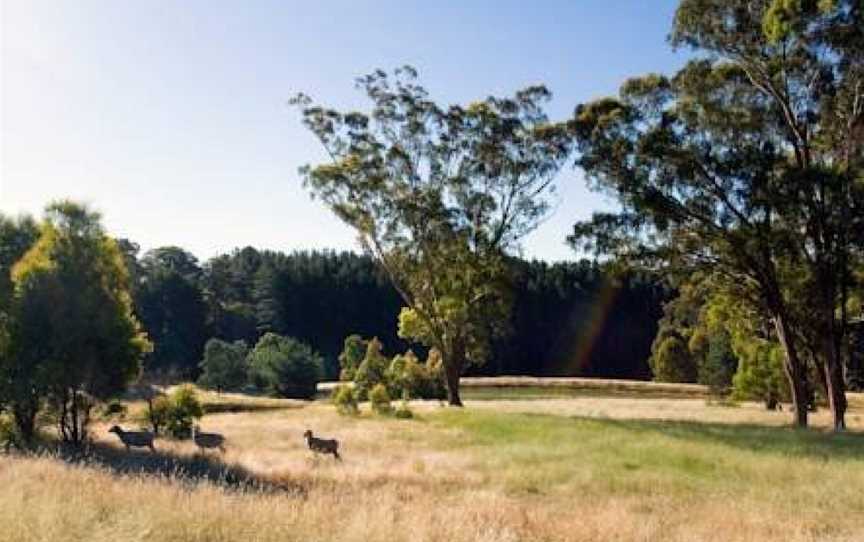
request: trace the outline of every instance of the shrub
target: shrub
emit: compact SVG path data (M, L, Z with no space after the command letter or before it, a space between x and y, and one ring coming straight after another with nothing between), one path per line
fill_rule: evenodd
M290 337L285 337L272 333L265 333L248 356L250 381L259 389L271 394L289 398L312 399L316 392L316 386L323 374L323 358L308 346Z
M367 341L358 335L350 335L345 339L342 353L338 357L340 368L340 380L347 381L354 380L356 372L363 360L365 356L369 341Z
M774 409L779 401L789 398L788 384L783 371L783 351L779 344L760 339L752 339L748 341L739 340L734 346L739 359L739 363L737 371L733 378L733 398L737 400L758 400L763 402L768 409Z
M427 399L440 399L446 396L443 378L443 365L437 351L433 349L430 353L426 363L421 363L412 351L394 357L386 373L386 378L391 395L406 398L411 397Z
M248 350L245 341L236 341L232 343L213 338L207 341L204 351L204 357L199 366L202 371L198 381L201 386L219 391L240 389L246 384L247 374L246 358Z
M354 380L358 396L361 400L367 398L369 393L372 388L379 384L386 384L386 372L389 365L389 360L382 354L382 344L376 337L368 342L366 353L362 362L357 369Z
M147 417L155 435L159 435L161 431L168 423L171 410L171 400L164 395L158 395L148 398L148 410Z
M390 414L393 410L391 403L391 399L386 387L383 383L378 383L369 391L369 398L373 411L379 414Z
M664 338L651 358L651 366L655 379L662 382L696 382L696 367L684 342L681 338L675 335L671 335Z
M0 448L7 453L12 447L19 448L21 447L21 438L13 419L10 416L0 415Z
M176 438L188 438L191 434L191 430L194 422L204 416L203 408L198 398L194 387L190 385L182 385L175 390L168 399L168 403L166 427L169 434Z
M347 415L355 415L359 414L359 410L357 398L352 386L346 385L339 385L334 390L332 400L339 413Z
M727 393L732 384L732 380L737 368L738 360L732 351L731 340L728 333L715 333L710 336L704 361L699 368L699 382L708 385L712 395L722 395Z

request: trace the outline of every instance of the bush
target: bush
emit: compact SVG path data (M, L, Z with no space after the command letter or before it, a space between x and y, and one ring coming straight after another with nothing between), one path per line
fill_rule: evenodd
M354 380L358 396L361 400L368 398L371 389L379 384L386 384L386 374L389 364L389 360L382 354L382 344L376 337L368 342L366 353L362 362L357 369Z
M352 386L346 385L338 385L333 392L332 401L336 407L339 413L346 415L355 415L359 414L359 410L357 398Z
M391 403L391 399L386 387L383 383L378 383L369 391L369 398L373 411L383 415L392 413L393 409Z
M739 363L737 371L733 378L733 398L737 400L758 400L763 402L768 409L774 409L780 400L788 400L790 395L783 367L783 351L779 344L760 339L752 339L748 341L739 340L735 347L735 352L739 358Z
M677 336L671 335L664 338L651 358L651 366L655 380L663 382L678 382L687 383L696 381L697 369L683 340Z
M715 333L710 336L704 361L699 368L699 379L700 383L708 385L712 395L722 395L727 393L731 387L733 377L737 369L738 361L732 350L730 336L726 333Z
M392 396L401 396L404 400L410 397L426 399L441 399L447 396L443 376L443 365L437 351L432 349L425 364L420 362L414 353L410 350L403 355L398 355L394 357L386 373L386 379Z
M248 351L245 341L236 341L232 343L213 338L207 341L204 351L204 357L199 366L202 372L198 382L203 387L220 391L241 389L246 383L247 371L246 357Z
M265 333L248 356L250 381L259 389L273 395L290 398L311 399L315 396L317 384L323 375L323 358L308 346L290 337L285 337L272 333Z
M192 427L195 421L204 416L203 408L197 396L197 392L192 385L182 385L173 392L168 399L166 422L165 426L169 434L175 438L190 438Z
M354 380L356 372L364 358L368 347L368 342L358 335L350 335L345 339L342 353L338 357L340 368L340 380L345 381L350 381Z
M10 416L0 415L0 449L8 453L11 448L21 448L21 438L13 419Z
M148 420L153 430L154 434L159 435L161 430L167 426L171 410L171 400L164 395L158 395L148 398L148 412L147 414Z

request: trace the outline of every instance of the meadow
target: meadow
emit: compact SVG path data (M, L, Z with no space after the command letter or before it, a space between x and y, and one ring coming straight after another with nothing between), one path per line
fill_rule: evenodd
M788 412L768 412L758 404L719 405L702 398L571 391L566 395L533 386L529 395L502 388L466 388L466 409L444 408L436 402L412 402L415 419L405 420L370 415L367 407L359 417L339 416L327 401L306 402L255 398L230 394L203 394L209 412L201 422L202 429L226 435L227 453L199 453L191 442L157 440L157 453L135 450L127 452L107 429L113 421L100 421L94 428L95 441L86 457L49 451L37 457L0 456L0 539L11 541L230 541L558 541L605 540L860 541L864 518L864 399L850 394L849 432L837 436L824 430L831 423L828 411L816 412L812 430L791 430ZM340 439L343 462L308 452L301 435L306 428Z

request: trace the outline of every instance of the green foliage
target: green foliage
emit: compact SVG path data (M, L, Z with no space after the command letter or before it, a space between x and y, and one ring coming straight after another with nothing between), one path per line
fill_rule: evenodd
M154 434L159 435L167 425L172 416L172 399L161 394L148 399L147 421L148 421L153 430Z
M347 415L355 415L359 414L359 409L357 396L352 386L343 384L339 385L333 390L332 401L340 414Z
M683 340L679 337L670 335L663 339L660 343L655 354L651 357L651 367L656 380L663 382L696 382L697 369Z
M762 401L769 408L773 408L778 401L788 399L789 393L783 370L783 351L777 344L758 339L753 339L746 341L738 339L735 345L736 354L739 359L738 369L733 378L733 398L740 400L753 400Z
M664 305L664 314L659 323L659 329L652 348L652 365L659 362L663 367L654 369L664 373L664 377L674 382L692 382L694 377L701 383L709 386L714 395L724 394L731 386L731 380L737 366L737 359L733 353L727 328L733 319L742 316L725 306L729 299L719 295L717 287L710 276L693 275L678 286L678 296ZM686 353L680 350L681 342L686 342Z
M670 37L672 45L690 47L701 53L671 77L649 74L624 83L617 98L606 98L578 106L571 127L577 141L578 164L599 190L611 190L621 204L621 212L596 214L591 221L577 224L571 239L578 247L619 258L628 263L659 267L683 278L704 272L773 329L759 330L781 343L791 392L795 395L796 423L806 426L807 357L813 356L826 377L837 429L842 429L845 406L841 345L849 314L840 308L856 281L851 271L862 245L864 186L859 180L864 170L864 144L849 119L860 118L860 90L863 80L860 31L864 18L859 0L814 1L681 0Z
M443 399L446 395L444 384L443 366L440 355L434 348L430 353L426 363L421 363L413 352L409 350L405 354L394 356L385 374L385 378L391 393L394 397L430 399Z
M361 400L366 399L371 389L377 385L382 384L386 385L387 382L385 374L389 365L389 361L386 356L382 353L383 345L377 338L373 338L368 343L365 355L355 374L355 388Z
M427 91L416 82L417 71L407 66L388 74L379 70L357 81L371 102L370 113L343 113L312 104L310 97L300 94L292 101L302 109L304 124L317 136L333 160L300 169L306 186L359 234L362 244L386 273L413 316L400 325L401 336L441 350L447 370L450 402L459 405L458 378L467 363L483 363L489 355L490 340L506 331L510 305L504 255L538 224L550 207L553 179L569 154L570 137L564 124L551 124L542 110L551 93L543 86L528 87L511 98L491 98L465 106L441 107L429 98Z
M0 314L6 313L10 308L13 296L14 285L12 281L11 271L16 262L29 250L40 236L40 228L32 217L26 216L16 219L9 218L0 212Z
M732 349L731 340L727 332L714 333L707 341L708 345L705 361L699 366L699 382L708 386L712 394L717 395L725 394L730 388L738 366L738 359Z
M204 415L203 407L193 386L189 385L181 385L171 393L167 400L165 419L165 427L169 434L175 438L190 438L193 424Z
M10 351L2 369L11 388L10 393L17 424L25 438L32 436L35 417L44 400L50 401L59 415L59 431L64 441L78 444L86 439L91 410L95 402L113 397L139 375L142 357L151 347L133 314L127 273L123 256L114 240L105 235L98 214L71 202L63 201L47 206L39 239L15 265L12 273L15 289L11 310Z
M384 415L391 414L393 410L391 403L391 398L386 386L382 383L380 383L373 386L369 392L369 399L371 404L372 410L378 414Z
M176 379L189 380L198 377L198 364L202 358L202 348L207 337L206 324L206 307L200 281L202 272L194 255L177 247L168 246L148 251L141 260L139 272L140 276L135 291L135 306L144 326L154 344L154 350L148 357L144 370L150 375L169 375Z
M292 338L282 336L272 333L265 333L248 355L249 380L257 387L265 392L283 397L305 399L312 399L316 392L316 386L323 374L323 361L320 355L304 344Z
M246 383L248 369L246 361L247 347L244 341L237 341L230 343L213 338L206 343L204 350L204 359L200 362L201 373L198 382L203 387L220 391L241 389Z
M9 452L11 448L21 448L22 443L20 434L13 418L6 415L0 415L0 449L6 452Z
M364 340L361 336L353 334L345 338L343 351L338 358L340 366L340 380L347 381L354 380L356 372L365 357L368 346L368 341Z
M770 7L766 11L762 21L763 31L768 39L772 43L778 43L788 38L792 32L794 26L800 19L802 8L802 0L772 0Z

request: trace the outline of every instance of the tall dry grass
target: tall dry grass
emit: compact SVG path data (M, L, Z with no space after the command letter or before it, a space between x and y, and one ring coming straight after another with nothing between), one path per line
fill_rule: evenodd
M864 519L864 447L856 434L841 437L774 427L783 417L748 406L729 408L682 400L653 400L592 397L580 400L520 401L477 401L462 411L441 408L434 403L414 403L417 420L341 417L328 405L316 403L205 416L201 428L226 435L228 452L200 455L189 442L157 441L160 456L201 470L223 467L250 474L260 487L166 474L141 452L118 468L126 454L104 426L94 427L101 461L78 463L54 457L0 457L0 540L19 541L154 541L494 541L671 540L675 541L860 540ZM306 428L341 439L344 462L312 455L306 448L301 435ZM713 424L702 421L721 418L727 423Z

